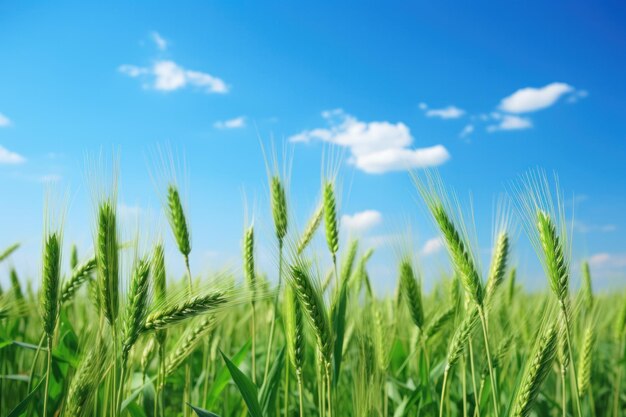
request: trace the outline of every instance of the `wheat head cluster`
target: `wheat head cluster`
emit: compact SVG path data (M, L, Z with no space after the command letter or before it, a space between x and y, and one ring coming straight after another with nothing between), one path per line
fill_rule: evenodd
M377 249L341 231L341 189L337 175L324 176L310 218L299 228L294 219L288 176L273 168L267 176L271 234L258 238L264 230L248 220L241 234L241 266L217 273L192 270L192 228L184 191L172 176L158 191L171 238L125 239L118 212L116 184L94 197L93 249L80 254L73 244L66 259L63 226L71 217L46 215L39 274L31 279L21 279L11 258L20 248L18 242L0 253L9 285L0 290L0 416L98 416L163 417L167 416L276 417L280 416L365 417L437 416L441 417L626 416L626 391L623 382L626 363L626 298L624 292L594 293L589 263L572 264L571 237L558 184L536 170L514 181L496 218L489 264L484 270L467 215L436 173L412 173L417 199L416 215L427 213L438 230L450 264L449 272L424 275L421 262L405 236L392 243L396 256L393 276L374 276L368 263ZM529 239L543 268L546 290L526 291L514 248L518 239ZM166 253L177 253L185 274L175 276L166 263ZM258 252L271 253L274 267L261 270ZM373 282L395 283L393 291L377 295ZM513 224L521 224L525 233L517 233Z

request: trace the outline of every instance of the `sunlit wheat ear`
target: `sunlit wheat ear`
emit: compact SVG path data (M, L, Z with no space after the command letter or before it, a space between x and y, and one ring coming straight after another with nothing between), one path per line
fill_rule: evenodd
M326 239L328 248L334 261L339 248L339 237L336 201L333 182L327 181L323 185L323 202L324 218Z
M287 233L288 221L287 199L285 189L283 183L278 175L272 176L270 185L271 187L270 191L271 197L271 207L275 228L276 236L281 248L283 245L284 239Z
M593 309L594 301L591 273L590 270L589 263L585 261L582 265L582 285L581 290L582 302L584 307L587 312L589 312Z
M131 281L126 314L123 330L122 353L122 357L125 361L131 349L137 340L142 331L147 314L148 309L150 264L147 260L140 260L135 267L133 273Z
M301 305L299 300L290 283L286 288L284 296L284 311L285 335L289 357L297 375L301 376L304 363L306 340L304 330L304 319Z
M184 333L168 357L166 363L165 373L168 375L175 371L186 358L193 352L200 342L202 342L212 329L217 321L214 315L208 315L201 318L196 323L191 325L188 331Z
M513 411L511 415L515 417L526 417L530 415L535 401L540 391L542 385L549 373L556 353L557 345L557 330L555 325L550 325L540 336L539 342L537 343L529 362L525 370L523 378L515 399Z
M333 339L327 310L318 283L314 283L306 266L301 262L298 261L290 267L290 281L301 305L304 313L309 323L313 329L318 348L322 356L325 363L329 365L332 359Z
M421 285L415 275L413 267L409 260L403 260L400 265L400 291L404 299L409 310L412 321L418 328L422 329L424 324L423 302L422 298Z
M99 294L99 303L109 324L113 325L118 315L119 303L119 265L118 238L116 214L116 210L113 201L107 200L100 203L98 210L97 243L96 248L96 258L98 278Z
M320 225L323 217L324 209L323 204L320 204L315 211L309 220L300 238L297 245L297 253L301 254L307 246L308 246Z
M504 277L506 271L509 248L509 238L507 232L501 232L498 236L493 253L486 287L485 296L487 304L489 304L493 297L497 289L500 285Z
M190 235L188 225L178 189L174 184L169 184L167 192L167 216L176 242L179 250L186 260L190 254L191 248Z
M154 294L156 303L162 305L166 302L166 291L167 285L165 264L164 253L164 249L162 243L158 243L154 249L152 260L151 273L154 289Z
M591 378L592 357L595 337L593 325L589 322L585 328L583 341L578 363L578 390L581 397L585 394L590 386Z
M343 259L340 272L340 282L347 282L349 279L352 273L358 249L358 240L352 240L348 246L348 250L345 254L345 257L342 256Z
M549 281L551 288L561 303L565 302L567 298L568 292L569 272L561 239L557 232L555 224L551 217L547 212L539 210L537 213L537 228L545 262L548 274Z
M442 234L455 268L458 272L462 283L466 291L477 305L482 306L483 302L483 286L471 255L465 243L442 204L438 204L430 208L432 214Z
M107 345L102 339L96 342L98 343L93 343L90 351L84 355L70 383L63 415L70 417L90 416L91 402L97 392L97 388L105 373L105 368L108 361L108 354Z
M5 251L0 252L0 262L4 261L4 260L8 259L9 256L18 249L19 249L20 245L19 243L15 243L4 250Z
M142 331L147 331L163 329L180 322L209 312L217 308L226 302L226 296L220 291L216 291L206 295L192 297L188 299L170 306L165 307L150 314L146 318Z
M468 340L479 322L479 316L477 308L471 308L471 310L466 313L466 315L457 328L449 344L446 362L446 368L451 368L458 361L462 354Z
M42 277L41 306L41 312L44 331L48 338L52 338L55 330L58 315L59 295L61 260L61 238L59 232L54 232L47 235L44 244L44 253Z
M250 289L253 291L256 285L256 274L254 258L254 246L255 242L254 235L254 229L252 225L244 232L243 253L243 267L246 281Z
M62 304L69 301L85 282L91 279L91 274L96 268L96 258L94 257L82 263L75 266L69 279L63 283L60 298Z

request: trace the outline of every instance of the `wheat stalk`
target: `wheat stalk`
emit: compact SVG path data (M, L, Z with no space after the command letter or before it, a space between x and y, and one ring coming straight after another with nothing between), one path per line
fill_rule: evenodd
M180 365L195 349L198 345L213 327L216 321L215 317L212 315L208 315L202 318L190 331L186 332L181 338L172 352L167 358L165 370L165 375L169 375L175 371Z
M507 265L507 260L509 248L509 239L506 232L501 232L497 239L487 280L486 290L485 293L486 303L489 304L498 288L503 280Z
M115 209L111 201L104 201L99 205L98 220L97 245L96 246L96 258L99 287L99 302L104 311L104 315L110 325L114 324L118 315L119 303L119 263L116 218L116 214Z
M93 257L79 265L77 263L73 268L72 274L68 280L62 284L60 299L62 304L70 300L82 285L91 278L91 274L96 267L96 258Z
M592 324L588 323L585 329L582 347L580 351L578 371L578 390L581 397L586 393L590 386L592 359L594 340L594 330Z
M322 220L324 212L324 205L320 204L309 220L303 232L297 245L297 253L301 254L308 245L312 239Z
M271 178L271 187L270 191L271 195L271 207L275 228L276 235L280 247L282 247L284 238L287 232L288 220L287 201L284 187L281 182L280 177L276 175Z
M149 277L150 265L148 261L144 260L139 260L135 268L132 277L128 300L126 318L123 329L122 354L122 363L125 364L129 353L141 333L147 315L149 292Z
M404 297L404 299L409 310L412 321L419 329L423 329L424 322L423 303L421 290L421 286L416 277L410 261L405 260L400 263L400 291Z
M333 184L330 182L325 182L323 189L323 204L324 216L325 230L327 245L333 259L333 264L336 264L336 255L338 251L339 245L337 214L336 202Z

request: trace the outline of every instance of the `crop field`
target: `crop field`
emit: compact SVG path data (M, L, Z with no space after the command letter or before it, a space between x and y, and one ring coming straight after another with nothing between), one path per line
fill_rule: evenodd
M436 173L414 174L413 179L423 210L415 209L417 215L429 214L445 245L452 274L424 277L420 262L408 246L397 250L395 277L373 277L367 266L373 250L355 239L342 239L337 178L330 176L321 181L320 200L305 227L297 229L292 220L289 181L277 172L267 177L273 229L271 252L276 260L274 269L260 270L257 229L251 221L241 235L241 267L219 273L191 270L189 259L194 257L191 235L198 232L187 215L186 197L175 180L165 182L162 201L171 236L187 273L174 277L167 264L163 239L122 240L114 184L95 198L93 224L82 225L93 230L93 253L64 252L63 226L73 220L48 210L42 237L41 272L29 282L11 269L0 299L0 416L130 416L137 417L180 416L263 417L286 416L358 417L445 416L471 417L574 416L626 416L626 297L623 292L595 293L589 265L572 263L570 234L558 188L544 175L535 171L521 178L503 219L493 219L496 226L490 264L481 271L466 216ZM544 269L545 290L527 292L513 262L511 221L524 225L519 239L530 239ZM370 283L377 278L395 282L395 291L389 296L378 295ZM21 250L18 242L0 253L1 266L10 266L13 253ZM323 254L309 245L315 235L326 243ZM431 291L422 291L424 280L436 283ZM570 278L580 268L581 284Z

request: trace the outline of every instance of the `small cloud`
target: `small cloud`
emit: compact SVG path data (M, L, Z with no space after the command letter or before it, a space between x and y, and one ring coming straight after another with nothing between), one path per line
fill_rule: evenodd
M242 128L246 126L245 118L244 116L240 116L232 119L221 121L217 121L214 123L214 127L218 129L233 129Z
M347 230L351 232L364 232L379 224L382 220L382 216L381 213L375 210L367 210L360 212L358 212L352 215L343 215L341 219L341 226Z
M175 62L170 60L157 61L151 68L129 65L122 65L117 69L122 73L132 78L143 77L148 77L152 80L149 84L152 88L162 91L173 91L187 87L187 86L196 87L207 93L216 93L223 94L228 93L229 88L223 80L207 73L186 69Z
M151 37L154 42L159 50L164 51L168 48L168 43L158 32L154 31L152 32L151 33Z
M500 122L495 125L490 125L486 127L488 132L515 130L520 130L527 129L532 127L532 122L530 119L513 115L500 115L491 117L496 118Z
M120 218L124 221L136 221L140 216L142 211L140 207L136 205L131 206L123 203L118 205L118 213Z
M499 106L500 110L510 113L523 113L532 112L550 107L556 103L561 96L575 91L575 88L565 83L555 82L540 88L527 87L520 89L502 100Z
M7 127L11 125L11 121L8 117L1 113L0 114L0 127Z
M570 103L575 103L584 98L588 97L588 91L584 90L580 90L576 91L568 97L567 102Z
M589 257L588 261L591 266L606 268L621 268L626 267L626 254L624 253L613 254L607 253L597 253Z
M413 138L408 127L403 122L393 123L386 121L363 122L339 109L323 111L322 116L326 121L329 127L306 130L290 137L290 142L310 142L316 140L335 144L344 147L349 148L351 155L348 162L365 172L378 174L393 171L436 166L445 163L450 157L446 147L439 145L422 148L411 148Z
M438 109L430 109L425 112L427 117L435 117L443 119L455 119L459 118L465 114L464 110L454 106L449 106L444 108Z
M439 237L428 239L422 248L422 254L425 255L431 255L436 253L442 250L444 245L443 244L443 240Z
M0 144L0 164L10 164L14 165L23 163L27 160L23 156L17 153L10 151L2 146Z
M467 124L460 133L459 136L460 138L464 138L468 136L472 133L474 132L475 128L473 124Z
M574 221L573 227L577 232L584 233L590 233L597 232L606 233L613 232L617 230L617 226L613 224L602 224L604 225L596 224L587 224L580 221Z

